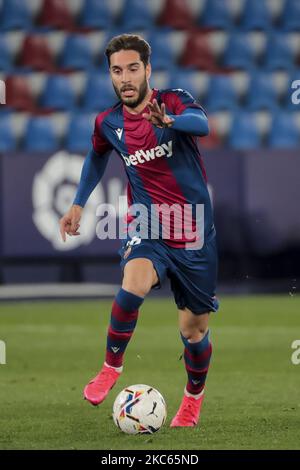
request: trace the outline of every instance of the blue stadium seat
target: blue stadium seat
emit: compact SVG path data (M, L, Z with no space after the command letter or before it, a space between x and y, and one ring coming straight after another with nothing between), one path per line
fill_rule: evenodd
M268 29L271 25L271 15L266 0L246 0L245 6L244 6L241 18L240 25L241 29L246 31L255 30L264 30Z
M89 40L87 36L82 34L75 34L66 37L66 40L61 54L60 61L60 67L67 69L85 69L90 68L93 64L93 55L91 45Z
M287 113L276 113L273 118L272 123L271 129L268 142L270 147L275 148L299 148L299 131L295 122L294 115Z
M46 84L41 96L40 101L40 105L44 108L54 109L59 110L63 110L72 109L75 104L75 95L71 85L70 81L67 77L59 75L53 75L48 77Z
M246 101L246 106L248 111L257 111L266 109L271 111L275 109L278 105L277 92L274 81L271 74L259 73L252 76L249 86Z
M201 26L217 29L229 29L232 24L232 19L230 7L230 2L227 0L206 0L203 8L201 14L199 21Z
M284 5L282 17L282 23L281 25L284 31L300 31L300 4L299 0L286 0Z
M10 115L3 114L5 115L0 115L0 153L3 152L7 152L14 151L16 147L16 143L15 138L12 127L11 119Z
M165 70L169 71L173 69L176 61L174 48L172 44L171 36L169 32L161 31L156 31L151 34L149 38L149 42L151 45L152 52L151 57L151 64L153 70Z
M109 73L108 61L105 55L105 48L106 46L113 37L118 36L124 33L125 32L121 29L114 27L109 30L105 31L104 41L103 42L99 47L97 51L95 60L96 66L95 72L105 73Z
M45 117L34 117L28 121L25 135L24 146L24 150L28 152L52 152L58 149L58 143L55 134L51 118Z
M108 74L100 74L98 73L90 75L87 81L85 92L84 91L82 106L87 111L101 111L114 105L118 100L111 83L111 80Z
M269 37L267 45L266 50L264 65L266 69L270 70L285 69L289 69L293 66L294 60L294 53L287 34L282 33L278 33Z
M295 103L293 102L295 99L299 100L300 98L300 69L297 70L290 75L287 85L287 87L285 95L284 105L286 110L290 112L290 111L294 112L295 111L300 111L300 103ZM293 83L297 81L299 83ZM293 97L293 101L292 100Z
M0 30L28 29L30 28L31 24L31 15L27 0L3 0L2 9L0 13Z
M93 127L91 123L90 116L82 113L77 115L72 116L68 128L66 138L66 147L69 152L79 152L79 153L88 151L91 146L91 138Z
M112 23L112 14L108 4L108 0L86 0L83 4L83 8L80 15L79 22L81 26L89 28L100 29L106 29L110 27Z
M146 30L150 29L153 25L153 21L154 21L151 10L149 6L148 0L125 0L120 20L120 24L123 30L129 32L136 30Z
M237 94L233 84L232 78L229 76L216 75L211 78L208 89L205 102L205 107L208 111L213 112L223 110L233 110L237 105Z
M0 57L0 71L9 71L11 66L11 57L9 48L5 35L1 34L0 35L0 52L1 50Z
M245 150L260 147L261 141L258 128L256 124L254 115L250 113L241 113L243 112L235 114L230 130L228 142L229 146L235 149Z
M168 83L168 88L181 88L187 91L196 99L198 98L198 89L199 89L196 85L195 71L186 71L179 69L174 74L170 74L169 85Z
M252 68L254 64L255 59L255 55L254 50L250 41L248 37L244 34L240 33L236 33L231 35L228 41L223 57L223 65L229 68L238 69L245 69L247 70Z

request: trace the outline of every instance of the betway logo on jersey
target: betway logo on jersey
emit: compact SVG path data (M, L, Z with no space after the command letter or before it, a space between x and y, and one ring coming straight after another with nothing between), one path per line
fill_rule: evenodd
M173 144L172 139L168 142L157 146L151 149L147 150L137 150L134 154L127 156L122 153L121 154L127 166L133 165L137 165L139 163L143 164L143 163L165 156L168 158L173 156L173 152L172 148Z

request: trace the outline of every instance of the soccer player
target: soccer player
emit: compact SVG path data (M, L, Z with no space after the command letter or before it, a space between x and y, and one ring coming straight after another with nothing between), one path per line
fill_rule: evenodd
M60 230L64 242L67 234L71 236L79 235L80 220L83 208L91 193L102 177L111 151L115 150L123 162L128 178L128 222L135 219L129 209L136 204L142 204L150 211L155 206L154 213L160 206L177 208L169 219L171 228L164 237L165 219L159 214L159 234L150 228L144 236L127 237L120 251L123 274L122 286L113 302L104 363L101 370L84 388L84 398L94 405L98 405L104 400L122 372L124 353L136 326L139 310L147 295L153 287L158 288L165 278L169 278L179 314L179 327L184 349L184 359L187 376L187 383L179 410L171 422L171 427L195 426L198 422L212 349L208 328L209 314L219 309L215 294L217 267L216 239L211 206L205 174L197 144L197 137L209 134L207 116L202 108L189 93L181 89L151 90L149 83L151 72L150 58L151 47L141 36L124 34L113 38L107 46L106 53L112 83L119 101L96 117L91 149L85 160L74 204L60 222ZM179 215L178 209L187 207L187 219L196 231L178 231L176 223ZM204 221L202 230L198 231L196 206L204 207ZM195 245L191 244L193 233ZM197 245L202 235L203 241Z

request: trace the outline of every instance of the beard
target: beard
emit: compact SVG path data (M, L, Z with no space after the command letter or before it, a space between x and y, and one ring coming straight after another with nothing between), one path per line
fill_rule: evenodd
M136 107L143 101L146 96L148 89L148 83L145 75L144 80L138 90L136 87L129 85L125 85L119 89L113 84L114 89L116 94L118 97L122 102L122 103L131 108L135 108ZM124 97L122 96L122 92L129 89L131 90L138 91L138 95L137 98L128 97Z

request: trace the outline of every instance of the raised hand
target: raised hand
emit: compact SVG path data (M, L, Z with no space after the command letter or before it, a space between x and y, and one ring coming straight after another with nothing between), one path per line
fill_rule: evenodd
M147 105L150 111L150 113L143 113L143 115L142 116L154 125L160 128L169 127L171 127L173 122L174 122L174 119L167 115L166 112L166 108L164 103L162 103L161 108L155 98L152 103L150 102L149 101Z

